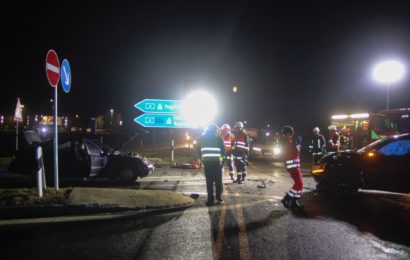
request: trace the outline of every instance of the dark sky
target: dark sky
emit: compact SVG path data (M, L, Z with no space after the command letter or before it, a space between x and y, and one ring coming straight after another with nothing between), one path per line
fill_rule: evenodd
M86 116L101 114L112 108L123 113L129 121L140 114L132 105L145 98L180 99L183 95L184 85L207 88L217 97L220 111L217 123L247 120L251 126L261 126L268 122L277 127L290 123L303 131L317 125L324 126L331 114L376 111L385 107L386 89L371 78L372 65L385 58L398 58L410 67L410 1L362 2L348 5L344 2L304 3L300 1L234 1L230 2L172 1L125 2L117 1L111 3L54 1L48 4L21 4L10 9L11 18L1 18L3 30L1 69L2 79L0 113L13 113L16 97L20 97L30 113L46 113L52 110L49 101L53 94L52 88L48 85L44 69L45 55L50 48L56 50L60 59L67 58L70 62L73 76L72 89L69 94L63 94L60 87L60 114L79 114ZM391 107L410 107L410 71L403 81L391 86ZM234 96L231 91L232 85L237 85L240 91Z

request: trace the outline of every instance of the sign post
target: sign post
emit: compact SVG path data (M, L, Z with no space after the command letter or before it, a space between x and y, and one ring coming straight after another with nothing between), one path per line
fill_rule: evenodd
M60 65L59 60L57 54L54 50L49 50L46 57L46 73L49 84L54 88L54 114L53 118L54 128L54 182L56 191L60 190L59 189L59 183L58 160L58 135L57 118L58 114L57 111L58 104L57 99L58 95L57 86L59 81L60 75Z

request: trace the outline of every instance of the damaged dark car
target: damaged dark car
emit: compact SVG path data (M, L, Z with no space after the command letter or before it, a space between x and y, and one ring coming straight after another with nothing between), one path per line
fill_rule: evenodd
M356 151L352 150L343 151L326 155L319 160L318 164L313 166L312 175L316 182L318 190L330 193L337 193L344 195L354 192L360 189L378 190L402 193L410 193L410 134L403 134L379 140L364 147Z
M148 176L154 172L154 165L144 157L135 153L127 153L121 152L119 148L115 149L103 144L96 140L79 135L62 135L59 139L59 177L64 178L108 178L112 180L117 180L122 182L131 183L135 182L138 178L142 178ZM16 153L15 158L10 164L9 169L12 172L30 175L34 175L36 166L35 155L35 149L39 144L43 148L45 169L47 178L52 180L53 174L53 140L43 141L35 131L25 131L20 138L22 144L20 150Z

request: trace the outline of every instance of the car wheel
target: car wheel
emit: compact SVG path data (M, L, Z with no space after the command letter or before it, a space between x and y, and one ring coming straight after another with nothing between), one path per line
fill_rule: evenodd
M137 177L133 171L129 168L123 168L120 172L118 177L121 182L128 183L134 183L136 181Z
M319 192L323 193L333 198L338 198L336 199L343 198L350 198L356 195L358 190L358 186L344 183L340 182L341 183L335 182L328 182L322 183L324 182L319 182L316 186L316 190Z

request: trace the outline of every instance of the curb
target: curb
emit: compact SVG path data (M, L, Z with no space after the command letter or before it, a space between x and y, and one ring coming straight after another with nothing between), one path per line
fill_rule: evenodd
M112 220L122 218L133 218L137 217L141 218L148 217L152 215L155 215L171 213L181 211L193 206L195 205L188 205L190 206L167 207L151 209L141 209L135 210L128 208L119 208L117 207L111 208L110 207L111 211L101 212L103 211L81 215L75 215L53 216L33 218L9 219L4 219L0 220L0 227L27 225L52 224L64 223L77 222L88 222L95 221Z

